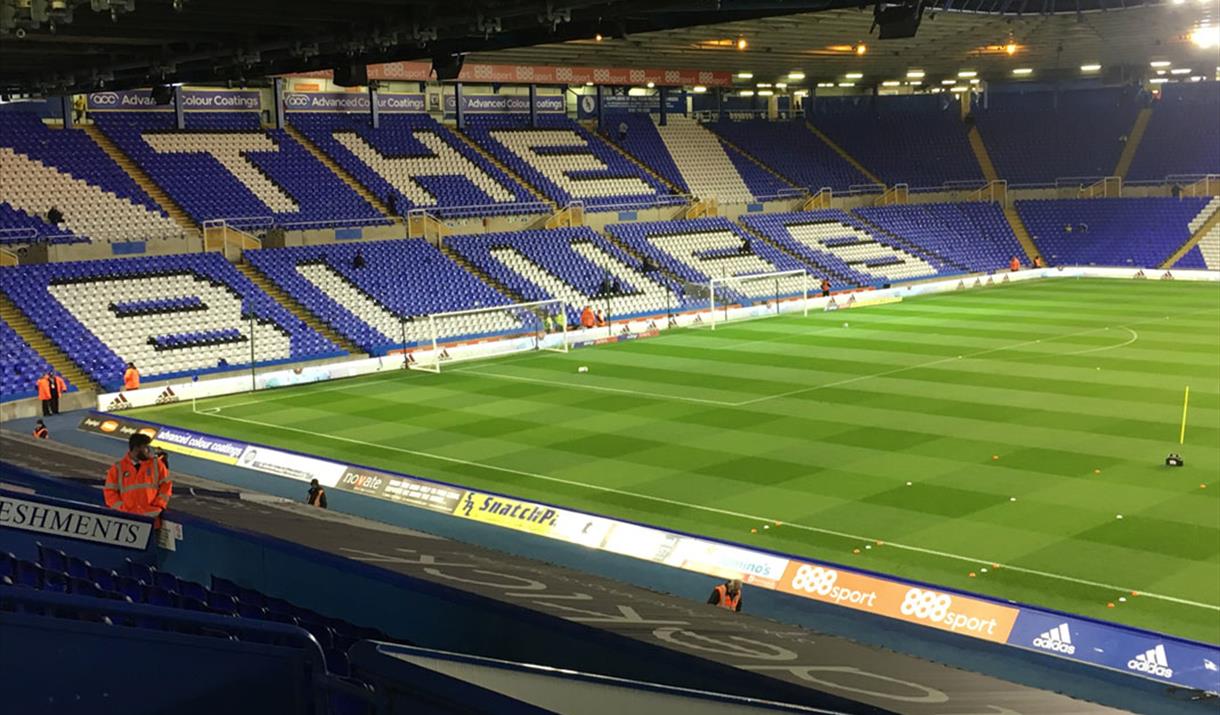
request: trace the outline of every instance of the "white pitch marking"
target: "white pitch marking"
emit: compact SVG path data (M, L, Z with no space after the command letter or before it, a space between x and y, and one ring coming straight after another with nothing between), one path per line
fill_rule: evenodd
M655 496L530 472L522 470L356 439L333 434L321 433L294 427L227 415L216 414L211 417L299 433L318 438L339 441L457 464L481 468L499 472L610 493L753 521L773 522L777 519ZM1101 588L1122 591L1138 591L1141 596L1209 610L1220 611L1220 606L1196 602L1172 596L1150 593L1138 588L1109 584L1002 563L993 560L955 554L885 540L886 546L955 560L972 562L1000 563L1001 567L1012 571ZM784 525L796 529L825 534L851 540L876 542L882 539L784 521Z
M560 386L570 388L632 395L647 398L687 402L725 407L733 407L743 403L692 397L660 394L644 391L595 385L577 384L490 372L483 370L467 369L462 371L474 375L508 380L547 385L551 387Z

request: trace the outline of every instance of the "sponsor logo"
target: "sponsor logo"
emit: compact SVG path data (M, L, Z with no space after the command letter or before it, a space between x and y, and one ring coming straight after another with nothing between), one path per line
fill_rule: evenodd
M585 112L590 113L594 112L596 107L596 101L594 96L590 95L585 95L581 100L582 107Z
M12 498L0 495L0 528L9 528L54 535L63 538L93 542L141 550L147 547L152 530L149 523L88 511L73 509L51 504Z
M987 618L953 611L953 597L948 594L917 588L912 588L907 590L899 609L901 615L912 619L929 621L941 628L954 632L962 631L981 637L989 636L995 633L998 623L996 618Z
M1135 656L1126 663L1128 669L1164 678L1172 678L1174 673L1168 662L1163 644L1157 644L1155 647Z
M114 420L106 420L99 425L99 430L105 433L112 433L119 429L120 423Z
M1134 279L1145 279L1146 276L1143 270L1139 270L1131 277Z
M1161 275L1160 280L1173 280L1174 278L1171 272L1167 271Z
M113 92L104 92L92 94L90 98L95 105L104 106L110 106L117 105L119 101L118 93Z
M155 404L160 405L169 404L179 402L180 398L176 394L171 387L167 386L158 396L155 401Z
M291 108L302 108L310 106L311 100L308 95L295 93L291 93L284 96L284 106Z
M851 604L871 609L876 604L877 592L844 587L838 584L839 574L837 570L804 564L798 568L790 583L792 589L810 594L816 594L820 599L839 604Z
M1035 647L1067 655L1073 655L1076 649L1072 641L1069 627L1067 623L1063 623L1033 639L1032 643Z
M106 411L118 411L130 408L132 405L128 399L120 392L109 404L106 409Z
M504 498L492 495L468 492L457 509L467 518L506 525L533 525L551 528L556 525L559 513L556 509L532 503Z
M1211 671L1215 672L1220 671L1220 667L1217 666L1217 664L1209 659L1203 658L1203 665L1205 669Z

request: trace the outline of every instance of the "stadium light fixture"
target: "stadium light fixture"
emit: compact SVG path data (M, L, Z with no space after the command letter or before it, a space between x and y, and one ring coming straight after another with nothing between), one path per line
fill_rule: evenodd
M650 81L645 85L650 89L655 88L655 83Z
M769 83L758 83L756 86L759 88L771 88L773 84Z
M602 34L598 32L595 36L595 41L598 42L602 42L604 38Z
M901 82L897 80L891 80L887 81L883 81L881 86L889 87L893 87L900 86Z
M693 87L693 92L697 94L702 94L707 92L707 87L702 85L697 85Z
M805 72L797 70L788 72L787 79L791 81L800 81L806 78Z
M917 80L913 80L906 82L910 86L920 86L924 83L923 82L922 80L916 79Z
M969 84L974 85L980 84L980 80L977 78L972 78L970 79L969 80Z
M942 86L943 85L951 85L956 84L956 80L952 79L946 79L941 81Z
M863 74L859 72L851 72L844 75L846 79L854 80L863 78Z
M778 82L773 86L777 89L782 89L780 90L786 89L788 88L788 84L783 82Z
M1153 78L1148 81L1153 84L1163 84L1168 82L1168 78L1160 77L1156 77L1158 78Z
M594 83L591 81L587 81L585 84L585 86L590 87L594 86Z
M861 56L865 55L868 51L868 47L864 43L860 43L855 46L855 51L856 55Z
M823 88L834 87L836 83L830 82L819 82L816 87Z
M969 88L966 86L962 86L954 86L949 88L950 92L959 94L968 91Z
M750 97L754 96L754 90L742 90L739 92L739 96L746 97Z
M1173 62L1162 60L1158 60L1156 61L1152 61L1149 63L1151 68L1167 68L1171 66Z
M1013 56L1017 52L1018 46L1014 43L1010 42L1005 45L1005 51L1009 56Z
M1100 71L1101 68L1101 64L1095 63L1088 64L1080 65L1080 70L1085 73L1091 73Z
M1181 75L1188 74L1192 71L1188 68L1175 68L1170 70L1170 74L1175 75Z
M737 79L748 80L753 78L754 76L752 72L738 72L736 76Z
M1032 68L1016 68L1011 71L1014 76L1026 76L1031 75L1033 71Z
M743 37L739 37L736 42L736 46L739 51L743 51L747 49L748 45L747 40Z
M958 78L972 78L977 76L977 71L973 70L962 70L957 73Z
M1190 41L1202 49L1208 49L1220 46L1220 26L1212 25L1207 25L1198 27L1190 33Z
M855 86L855 82L840 82L837 86L841 88L849 88Z
M925 71L921 69L909 69L906 74L907 79L923 79L926 75Z
M1185 0L1172 0L1172 4L1175 5L1181 5L1185 3Z
M1204 80L1205 79L1203 76L1199 75L1195 75L1190 77L1190 81L1193 82L1200 82Z
M768 97L773 95L775 93L771 90L767 89L764 89L757 92L757 95L761 97Z

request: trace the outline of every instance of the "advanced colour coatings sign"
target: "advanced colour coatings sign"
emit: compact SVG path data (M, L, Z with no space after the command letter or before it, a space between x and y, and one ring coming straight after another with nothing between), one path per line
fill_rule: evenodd
M368 92L351 93L341 92L286 92L283 96L284 109L289 112L300 112L304 111L342 113L367 113L370 109L370 101ZM382 113L421 113L425 111L424 94L392 94L380 92L376 94L378 111Z
M255 90L182 90L183 111L259 111L261 107L260 93ZM150 90L107 91L89 94L87 98L87 107L89 111L173 111L174 107L172 103L159 105L151 97Z
M529 112L529 95L473 95L463 94L461 104L463 113L519 114ZM563 95L538 95L535 99L535 105L539 113L563 113L565 109L565 101ZM444 112L450 116L456 112L456 100L454 95L445 95L444 100Z
M389 472L363 469L319 459L94 413L82 422L81 429L122 439L136 430L157 434L159 429L190 434L184 447L197 448L205 443L196 438L243 447L237 466L302 481L317 478L325 485L414 506L450 513L454 516L722 578L739 577L753 586L964 636L1019 647L1185 687L1211 691L1220 690L1220 648L1162 636L1114 624L1069 617L1033 608L895 579L690 536L506 496L472 491ZM167 450L182 451L181 437L165 442Z
M0 528L21 530L81 541L85 541L136 550L146 550L152 534L152 525L150 521L143 521L122 516L119 512L106 512L72 508L61 503L43 502L34 495L18 495L0 492Z

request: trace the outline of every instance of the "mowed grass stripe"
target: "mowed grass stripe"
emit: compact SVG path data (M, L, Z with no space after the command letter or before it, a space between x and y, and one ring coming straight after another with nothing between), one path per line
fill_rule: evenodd
M172 422L629 518L804 554L1219 642L1216 612L1154 599L1132 599L1120 609L1103 608L1115 595L1085 582L1116 584L1218 604L1220 516L1216 498L1220 487L1220 313L1217 287L1149 282L1059 281L916 299L889 307L731 324L561 355L541 354L452 367L441 375L405 375L207 402L223 409L215 418L178 408L155 410ZM1156 464L1176 438L1182 382L1193 381L1188 470L1167 473ZM982 579L966 579L967 564L932 552L992 558L1036 571L1063 574L1072 581L1001 569ZM649 392L749 400L795 389L815 388L791 397L717 407L644 396ZM1141 338L1130 345L1074 357L1063 352L1109 346L1114 325L1133 323ZM750 521L732 514L755 514L809 527L748 534ZM927 551L863 547L852 533L918 546ZM621 385L640 394L599 393L567 385ZM483 369L539 379L527 384L477 375ZM944 360L956 347L985 355Z

